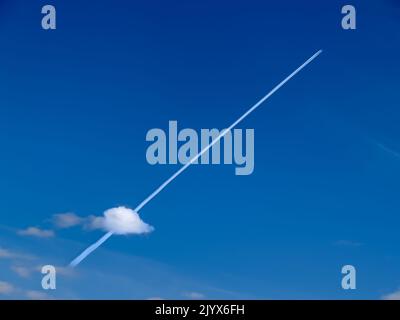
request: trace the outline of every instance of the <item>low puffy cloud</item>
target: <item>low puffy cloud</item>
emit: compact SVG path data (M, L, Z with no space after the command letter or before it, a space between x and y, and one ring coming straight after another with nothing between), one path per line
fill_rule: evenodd
M138 214L138 213L131 209L121 206L106 210L103 217L98 217L93 220L93 227L101 228L108 232L112 232L115 234L123 235L126 234L142 234L151 232L155 229L153 227L143 221Z
M67 228L73 227L74 226L81 225L84 221L85 219L79 216L74 213L64 213L54 214L52 220L55 226L62 229Z
M400 300L400 289L394 292L383 296L382 299L385 300Z
M27 229L21 230L18 231L17 234L23 236L30 236L42 238L47 238L54 237L54 231L50 230L46 230L35 227L28 227Z
M7 295L13 293L15 291L15 287L11 284L7 282L1 281L0 282L0 294L3 295Z

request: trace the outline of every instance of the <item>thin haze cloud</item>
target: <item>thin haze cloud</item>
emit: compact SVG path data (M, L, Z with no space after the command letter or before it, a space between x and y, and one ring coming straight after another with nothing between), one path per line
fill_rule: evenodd
M2 281L0 281L0 295L7 295L13 293L15 291L15 287L10 283Z
M235 127L269 98L304 68L321 54L323 50L319 50L276 86L268 93L249 109L240 117L226 129L221 132L209 145L202 150L168 179L136 207L133 211L136 214L148 203L156 196L169 184L175 179L206 152L216 143L221 139L231 130ZM102 237L100 239L85 250L69 264L71 267L75 267L91 253L104 243L109 238L115 233L113 231L109 231Z
M27 254L16 252L13 251L2 247L0 247L0 259L20 260L32 260L36 258L36 257Z

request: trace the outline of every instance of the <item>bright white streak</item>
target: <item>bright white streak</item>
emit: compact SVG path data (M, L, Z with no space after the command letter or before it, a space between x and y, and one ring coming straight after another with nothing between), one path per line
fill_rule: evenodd
M110 237L114 234L111 232L107 232L106 234L102 236L99 240L90 246L86 249L70 263L69 267L75 267L91 253L95 250L102 244Z
M239 118L226 129L221 132L214 140L187 163L162 184L133 210L138 213L142 208L156 196L169 184L198 159L231 130L247 117L251 113L256 109L264 102L269 98L292 78L311 62L322 53L322 50L319 50L288 76L276 86L248 110ZM114 233L108 232L101 238L95 243L82 252L81 254L70 263L70 266L75 267L92 252L96 249L108 239Z
M159 193L170 183L198 159L223 137L233 128L239 124L243 120L251 113L256 109L266 100L271 96L278 90L287 82L300 71L320 54L323 52L320 50L311 57L273 89L246 112L226 129L219 134L213 141L181 168L167 180L135 208L136 213L141 209Z

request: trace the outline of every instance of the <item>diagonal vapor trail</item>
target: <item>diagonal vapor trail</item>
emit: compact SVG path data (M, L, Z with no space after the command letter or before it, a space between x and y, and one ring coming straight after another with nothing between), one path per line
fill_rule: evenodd
M138 213L141 209L155 197L168 185L198 159L231 130L247 117L251 113L255 110L298 73L322 53L322 50L319 50L276 86L268 93L249 109L239 118L226 129L221 132L215 139L175 173L163 183L133 210ZM113 232L108 232L96 242L86 249L70 263L70 267L75 267L90 254L106 241L109 238L113 235Z
M379 142L376 142L377 146L383 150L384 151L396 157L396 158L400 158L400 153L390 148Z

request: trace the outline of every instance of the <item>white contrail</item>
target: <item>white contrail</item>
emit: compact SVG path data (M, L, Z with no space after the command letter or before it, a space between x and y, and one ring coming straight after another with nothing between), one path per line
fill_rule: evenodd
M75 267L76 266L91 253L95 250L102 244L110 237L114 234L112 232L108 232L104 235L96 242L83 251L80 255L73 260L70 264L71 267Z
M376 142L377 146L383 150L389 153L398 158L400 158L400 153L396 151L391 149L383 144L379 142Z
M276 86L267 94L262 98L226 129L221 132L215 139L187 163L162 184L152 193L135 208L134 211L138 212L149 202L156 196L169 184L198 159L231 130L236 126L263 103L269 98L293 77L298 73L311 62L322 53L322 50L319 50L288 76ZM70 266L75 267L91 253L95 250L102 244L110 237L112 236L113 232L108 232L100 239L85 250L76 258L70 263Z

